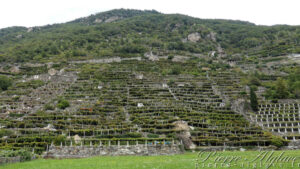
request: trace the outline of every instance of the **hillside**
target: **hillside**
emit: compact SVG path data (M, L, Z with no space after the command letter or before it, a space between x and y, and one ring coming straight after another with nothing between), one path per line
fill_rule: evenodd
M295 53L299 53L300 30L300 26L257 26L248 22L224 20L205 20L177 14L172 14L168 15L159 13L155 11L148 11L126 10L122 9L101 13L78 19L68 23L29 28L19 27L6 28L0 30L0 52L2 61L8 61L19 62L32 61L37 62L50 61L55 58L58 60L65 59L69 60L89 58L98 58L112 56L130 57L134 55L143 56L145 52L152 51L160 55L185 54L185 55L198 54L208 54L215 50L214 56L227 54L228 59L236 59L233 55L238 54L255 60L259 57L278 56Z
M186 149L200 149L204 147L238 147L273 146L280 147L288 144L288 140L295 141L300 140L300 102L300 68L299 64L300 42L300 26L258 26L248 22L225 20L205 20L178 14L163 14L156 11L145 11L120 9L96 14L66 23L29 28L21 27L13 27L0 30L0 86L1 90L0 101L0 149L11 150L26 149L40 154L48 150L49 146L110 145L161 144L182 143Z

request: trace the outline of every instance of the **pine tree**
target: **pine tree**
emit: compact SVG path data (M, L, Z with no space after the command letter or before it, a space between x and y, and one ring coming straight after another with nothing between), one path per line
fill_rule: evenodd
M250 89L250 101L251 107L253 111L257 111L258 109L258 104L257 97L252 87Z

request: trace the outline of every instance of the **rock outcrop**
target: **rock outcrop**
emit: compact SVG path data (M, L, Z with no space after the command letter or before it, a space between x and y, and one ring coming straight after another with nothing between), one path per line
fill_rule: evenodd
M191 131L192 127L188 126L187 122L183 121L177 121L173 123L175 126L174 130L181 131L179 132L181 133L177 134L177 138L178 136L179 140L181 140L183 144L186 149L195 149L196 147L196 145L192 142L191 138L190 129Z
M201 37L200 33L196 32L197 33L192 33L188 35L187 40L192 42L196 42L200 40L201 38Z

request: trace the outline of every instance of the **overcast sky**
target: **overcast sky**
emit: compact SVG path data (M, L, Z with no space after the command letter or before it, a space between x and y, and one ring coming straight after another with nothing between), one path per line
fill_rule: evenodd
M248 21L262 25L286 24L293 25L300 25L300 0L104 0L24 0L0 0L0 28L12 26L25 26L27 27L66 22L77 18L87 16L95 13L119 8L134 9L154 9L163 13L179 13L201 18L215 18L241 20Z

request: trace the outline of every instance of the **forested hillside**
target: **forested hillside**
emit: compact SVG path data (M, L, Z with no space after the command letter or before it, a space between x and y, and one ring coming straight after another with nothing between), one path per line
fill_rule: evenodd
M248 22L225 20L208 20L200 19L178 14L164 14L154 11L144 11L120 9L92 15L88 17L77 19L71 22L63 24L57 24L40 27L27 28L23 27L13 27L0 30L0 53L1 61L20 62L30 61L39 62L54 59L52 58L67 60L108 57L113 56L129 57L136 56L144 56L144 53L152 51L161 55L188 54L208 54L215 50L214 56L221 55L224 51L228 58L239 59L231 55L238 54L256 59L257 57L278 56L300 52L300 26L257 26Z

